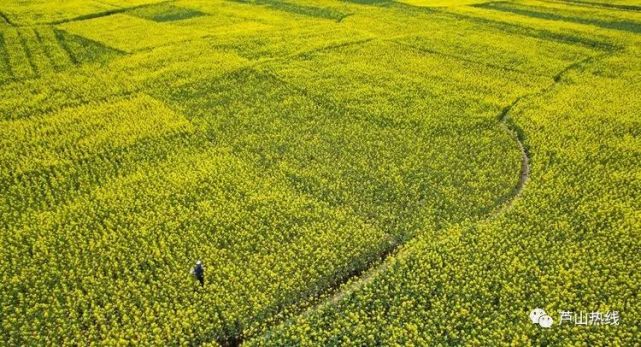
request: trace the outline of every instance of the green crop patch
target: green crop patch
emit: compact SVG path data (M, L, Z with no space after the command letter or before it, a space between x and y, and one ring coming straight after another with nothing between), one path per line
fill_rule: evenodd
M180 7L169 4L160 4L158 5L142 6L127 12L129 14L158 22L170 22L188 19L207 15L200 11L192 9Z
M97 42L78 35L71 34L65 31L55 29L54 32L58 42L67 54L70 60L75 64L96 63L100 63L104 64L117 57L123 55L123 52L106 46Z
M388 0L344 0L344 1L356 4L365 5L370 5L385 6L390 5L394 3L394 1Z
M624 11L641 11L641 6L638 5L621 3L619 4L615 3L597 2L593 1L573 0L567 0L567 2L575 4L578 6L585 6L600 7L608 9Z
M10 20L4 13L0 12L0 24L5 25L13 25L13 24Z
M634 33L641 33L641 22L628 20L605 20L597 18L587 18L578 16L564 15L558 14L553 11L542 11L541 9L504 2L491 2L487 3L471 5L475 7L499 11L507 12L530 17L549 20L560 21L597 26L603 28L624 31Z
M158 47L198 38L207 34L207 32L201 31L197 28L172 25L168 23L161 23L121 13L84 21L68 22L57 27L71 34L86 38L117 50L125 52L130 52Z
M0 52L0 70L5 79L26 79L40 77L65 70L82 64L97 63L105 63L121 54L121 53L90 40L61 31L49 26L41 26L34 28L8 28L1 33Z
M3 172L0 178L0 192L3 202L0 214L23 214L28 211L32 212L49 210L58 206L71 203L77 198L89 193L99 185L107 183L115 177L127 175L144 165L151 165L170 155L187 142L196 146L206 146L206 139L187 132L177 132L149 138L144 138L126 146L107 148L101 151L82 158L78 158L58 165L52 165L25 172ZM3 219L1 226L7 228L21 222L21 220L9 219ZM48 187L46 191L42 189L43 185ZM37 204L32 203L37 200Z
M249 39L243 37L235 38L231 37L225 40L211 40L218 47L235 51L240 55L249 59L254 60L269 58L279 58L299 56L306 56L321 51L335 49L344 45L348 45L365 42L373 38L362 32L349 29L344 29L338 30L331 28L310 30L302 28L294 32L289 30L269 31L265 31L261 33L257 33ZM295 46L286 44L290 40L295 40L299 44ZM345 34L349 31L349 35Z
M304 5L286 1L278 0L274 1L264 0L231 0L238 2L248 4L262 5L275 10L286 12L299 15L325 19L334 20L340 22L349 15L334 9L321 7Z
M8 54L5 47L4 35L0 31L0 81L9 79L12 77L12 73L8 57Z
M508 35L498 30L493 33L488 31L483 33L482 38L491 38L491 40L484 40L472 30L464 36L453 36L449 31L433 32L425 36L414 36L399 38L395 42L420 50L427 54L445 55L456 59L460 59L477 64L488 65L502 69L536 75L543 75L551 77L559 70L575 61L598 53L598 50L588 48L567 43L561 43L541 38L535 38L525 35ZM467 47L461 55L458 47Z
M497 29L502 32L511 34L528 36L534 38L538 38L563 43L567 43L605 51L611 51L617 48L617 43L597 39L587 33L573 32L561 32L548 30L496 20L489 18L476 17L457 13L447 13L455 19L477 24L490 28Z

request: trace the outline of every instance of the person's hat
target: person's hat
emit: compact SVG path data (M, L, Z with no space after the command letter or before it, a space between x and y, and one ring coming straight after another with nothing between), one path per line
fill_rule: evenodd
M199 259L196 263L197 265L201 265L202 263Z

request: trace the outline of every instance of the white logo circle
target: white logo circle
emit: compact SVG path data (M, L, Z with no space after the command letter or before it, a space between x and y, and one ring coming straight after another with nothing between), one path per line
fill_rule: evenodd
M535 309L531 311L529 316L531 320L532 324L538 324L539 318L544 315L546 315L545 311L543 309L539 308L535 308Z
M545 314L538 319L538 324L543 328L550 328L553 324L553 320L549 315Z

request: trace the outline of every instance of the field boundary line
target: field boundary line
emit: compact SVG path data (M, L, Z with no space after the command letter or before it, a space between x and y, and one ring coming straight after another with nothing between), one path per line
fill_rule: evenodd
M73 52L69 47L64 36L65 31L60 29L54 28L53 31L57 42L69 58L70 61L72 65L76 66L80 65L77 58Z
M2 11L0 11L0 19L1 19L8 25L13 26L11 27L15 27L17 26L16 23L15 23L9 19L9 15L8 17L7 14Z
M446 53L435 50L420 47L399 41L398 42L398 38L394 38L385 41L391 42L404 47L409 48L418 52L433 55L439 55L443 56L457 60L473 64L485 66L490 68L494 68L506 71L524 74L525 75L540 77L550 77L543 74L538 73L534 73L518 69L512 68L498 64L487 63L461 57L454 54Z
M166 0L160 2L133 6L127 7L121 7L109 10L101 11L78 16L70 18L47 22L42 24L57 25L72 22L82 21L87 20L110 16L111 15L122 13L141 8L149 7L171 3L175 2L177 0Z
M562 1L552 0L539 0L540 2L559 4L572 6L584 8L597 8L609 10L613 11L636 12L641 11L641 6L634 5L630 5L612 4L593 1L566 0Z
M8 79L2 82L13 81L15 78L9 55L9 53L6 47L6 43L5 38L2 32L0 30L0 60L3 64L5 68L8 75ZM2 119L0 116L0 120Z
M587 17L575 16L568 14L561 14L554 11L548 11L548 8L543 6L536 6L524 5L519 3L502 1L495 1L486 3L471 5L473 7L485 10L517 15L544 21L549 21L567 23L577 25L583 25L587 27L595 27L610 30L621 31L636 34L641 34L641 22L634 20L621 19L610 21L604 19L600 19L596 17ZM549 10L554 10L554 8L549 8Z
M16 29L16 33L19 39L20 43L31 68L33 75L34 76L28 76L28 78L37 78L40 76L40 72L37 67L33 60L33 53L30 48L29 48L25 39L23 36L23 31L18 29Z
M51 55L51 53L48 48L45 44L43 39L39 31L35 28L33 30L35 34L37 40L38 46L39 44L41 48L42 47L44 54L49 62L49 65L57 72L59 71L53 58Z
M609 51L622 48L621 46L597 39L591 39L583 36L579 33L566 33L556 32L541 28L526 26L516 23L502 20L486 18L479 15L466 14L447 11L443 11L442 13L454 19L485 25L495 29L514 35L524 36L545 41L550 41L572 45L577 45L588 48L601 51Z
M2 11L0 11L0 19L2 19L6 24L11 26L16 27L17 25L11 21L9 17Z

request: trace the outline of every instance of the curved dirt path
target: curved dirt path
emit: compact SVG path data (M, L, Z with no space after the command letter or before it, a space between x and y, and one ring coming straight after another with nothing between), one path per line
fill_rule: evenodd
M523 191L530 176L530 155L524 143L523 133L521 129L510 121L509 115L513 108L519 103L524 100L550 92L557 84L561 82L565 74L574 69L590 62L598 60L612 54L612 50L598 55L588 57L575 62L567 66L552 77L552 82L547 86L537 91L517 97L512 103L507 106L499 113L498 118L500 125L506 132L512 136L518 147L521 153L521 168L517 184L508 196L502 199L485 217L479 220L486 220L494 217L512 206ZM374 264L359 274L346 279L340 283L336 293L323 302L318 305L310 307L299 316L306 316L317 310L329 305L334 305L347 296L370 283L375 279L377 275L387 270L392 262L388 260L394 256L399 255L404 249L404 244L397 242L390 251L386 252L381 258L380 264Z
M393 258L401 254L406 248L407 244L395 239L390 242L390 248L379 256L379 260L369 264L365 269L357 270L351 275L338 282L334 287L327 290L334 293L324 300L319 303L308 308L301 313L290 318L290 320L299 317L305 317L327 306L335 305L343 299L348 296L374 281L378 275L386 271L393 262ZM538 92L521 96L516 99L499 113L498 117L501 128L513 137L521 153L521 168L518 183L509 194L498 202L487 216L480 219L486 219L491 218L512 205L515 200L522 192L529 177L530 169L529 163L530 159L526 148L520 135L520 129L508 121L508 115L512 108L523 99L542 92L551 87L549 86ZM238 341L237 344L224 344L228 346L236 346L242 344L242 341ZM261 336L267 338L270 334L269 329Z
M530 156L527 148L524 143L523 131L511 121L509 115L513 108L522 101L529 98L546 94L556 87L562 80L565 74L572 70L590 62L601 59L614 53L616 49L598 55L590 56L575 62L567 66L552 77L552 81L549 85L538 90L518 97L498 114L498 121L502 129L512 136L521 153L521 168L518 182L509 194L501 199L486 216L478 220L487 220L493 218L511 207L523 191L530 176ZM327 289L326 293L334 293L317 304L309 307L299 314L286 319L286 322L301 317L305 317L325 307L335 305L346 297L373 282L378 275L386 271L393 263L394 258L406 251L408 244L396 239L391 239L390 247L379 256L379 260L371 263L364 269L357 269L351 275L342 279L331 288ZM238 337L231 343L221 343L225 346L239 346L246 340L242 337ZM262 334L253 338L268 338L271 333L269 329Z
M502 110L499 117L501 127L512 136L518 147L521 153L521 168L518 182L509 195L496 205L488 215L481 219L488 219L498 214L511 206L524 189L526 183L529 178L530 168L529 164L530 158L522 139L519 135L520 130L515 126L508 122L508 115L511 109L521 100L526 97L519 97L507 107ZM355 276L349 278L342 283L342 287L333 295L324 302L305 311L301 316L305 316L316 310L328 305L335 305L345 297L372 282L381 273L387 270L392 262L388 259L398 255L404 250L403 244L395 243L391 251L383 256L379 265L374 264L364 271L358 279L354 280Z

